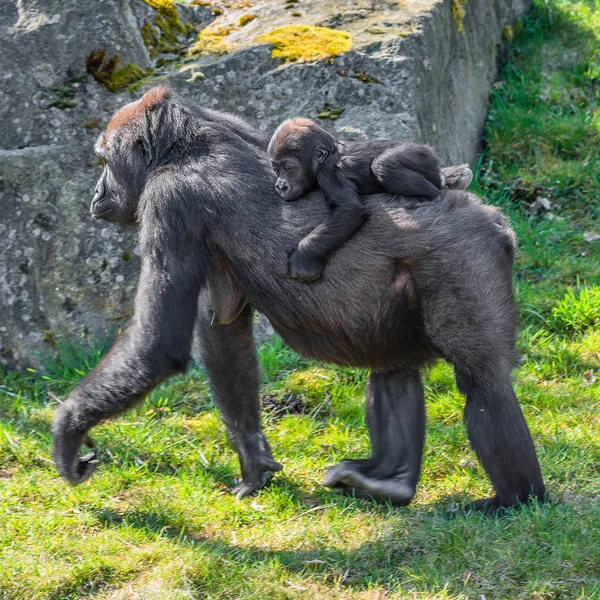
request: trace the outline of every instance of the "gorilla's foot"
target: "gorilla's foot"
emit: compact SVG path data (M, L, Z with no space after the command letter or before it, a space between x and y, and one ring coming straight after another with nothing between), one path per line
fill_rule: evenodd
M545 494L538 496L533 495L524 500L520 500L516 499L512 502L503 502L496 497L484 498L467 503L461 507L451 511L453 515L461 513L479 512L489 516L501 516L506 513L507 509L513 508L517 509L530 503L539 502L544 502L548 501L548 496Z
M397 506L407 505L415 495L415 487L406 481L406 477L401 475L386 477L376 477L376 468L371 459L366 460L345 460L328 469L323 479L322 484L339 492L360 497L370 497L388 501Z
M469 186L473 179L473 172L466 163L462 165L452 166L442 168L441 173L444 181L442 187L448 189L454 189L465 190Z
M262 433L239 433L231 437L232 442L239 455L242 473L242 477L232 491L238 499L251 495L266 485L274 473L282 470L283 466L273 459L270 448L266 439Z

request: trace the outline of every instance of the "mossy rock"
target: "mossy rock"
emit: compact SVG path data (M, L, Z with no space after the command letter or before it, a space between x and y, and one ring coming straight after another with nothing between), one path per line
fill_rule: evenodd
M195 29L194 24L182 24L173 0L143 0L150 6L157 11L157 15L150 21L145 20L141 30L142 38L151 58L155 58L161 53L176 54L181 52L185 47L189 37Z
M299 60L312 61L336 56L342 53L349 51L352 45L352 38L348 32L323 27L304 25L291 25L272 30L257 37L257 41L273 44L272 58L280 58L284 61L294 62Z
M113 92L119 92L123 90L128 86L140 80L149 73L137 65L130 63L118 68L117 67L120 61L118 53L108 58L106 49L94 50L86 57L86 70L97 81Z

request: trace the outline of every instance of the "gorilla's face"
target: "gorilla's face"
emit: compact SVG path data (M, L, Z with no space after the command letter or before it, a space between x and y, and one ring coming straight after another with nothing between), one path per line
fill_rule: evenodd
M136 225L138 216L137 214L140 197L146 181L150 155L149 148L145 140L140 139L133 142L114 136L105 144L97 143L96 148L97 155L104 160L104 170L96 185L94 197L91 204L90 211L94 219L101 219L127 226Z
M279 126L271 138L268 149L272 167L277 177L275 188L281 198L287 201L296 200L306 193L317 187L317 175L321 171L324 161L337 150L336 139L330 134L308 119L297 118L286 121Z
M287 201L292 201L296 200L316 186L315 171L311 161L304 161L309 164L305 164L294 155L288 155L281 158L274 158L271 162L272 167L277 177L275 187L278 194L281 198Z

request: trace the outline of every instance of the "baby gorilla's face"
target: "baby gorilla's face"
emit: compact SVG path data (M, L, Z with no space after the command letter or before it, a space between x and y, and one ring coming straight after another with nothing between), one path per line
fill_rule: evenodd
M276 190L280 197L287 201L292 201L296 200L315 186L315 174L314 176L312 165L306 167L294 156L289 155L281 158L273 158L271 162L272 167L277 177L275 185Z

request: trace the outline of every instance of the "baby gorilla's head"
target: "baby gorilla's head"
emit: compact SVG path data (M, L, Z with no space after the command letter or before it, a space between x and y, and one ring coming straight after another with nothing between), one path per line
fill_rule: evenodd
M304 194L317 186L317 174L323 163L338 153L337 141L334 137L311 120L302 118L296 118L285 121L277 128L270 141L268 149L272 167L277 177L275 188L280 197L287 201L296 200Z

